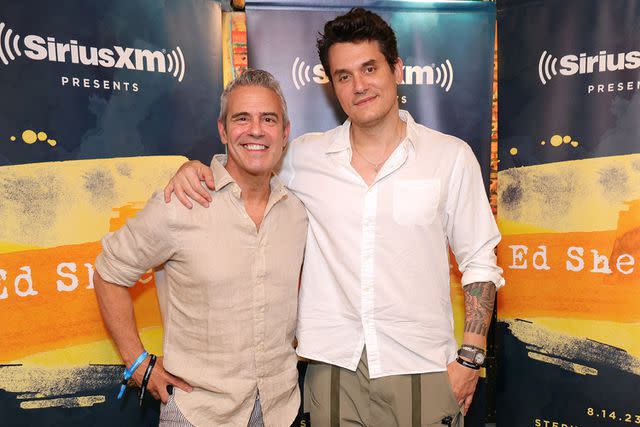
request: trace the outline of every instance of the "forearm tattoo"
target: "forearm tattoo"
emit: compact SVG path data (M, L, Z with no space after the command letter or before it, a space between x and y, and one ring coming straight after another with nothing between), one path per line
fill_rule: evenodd
M464 287L465 301L465 325L464 332L469 332L486 336L491 322L494 304L496 291L495 285L491 282L475 282Z

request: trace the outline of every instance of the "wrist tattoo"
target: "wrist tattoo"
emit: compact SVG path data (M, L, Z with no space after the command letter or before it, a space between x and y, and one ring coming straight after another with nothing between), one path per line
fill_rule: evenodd
M465 299L465 325L464 332L468 332L486 336L490 325L494 305L496 290L495 285L491 282L475 282L464 287Z

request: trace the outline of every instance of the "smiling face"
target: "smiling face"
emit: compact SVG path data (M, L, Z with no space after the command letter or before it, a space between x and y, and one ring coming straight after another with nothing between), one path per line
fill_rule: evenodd
M281 158L289 136L289 124L284 125L283 110L280 99L273 90L259 86L240 86L233 89L228 97L225 123L218 119L218 128L222 143L226 145L228 150L227 169L236 180L242 176L249 177L270 176L273 169Z
M329 48L328 57L335 93L344 111L349 117L354 126L365 127L375 126L388 119L393 120L398 120L397 85L402 82L402 74L403 64L399 58L392 70L380 49L377 41L363 41L355 43L336 43Z

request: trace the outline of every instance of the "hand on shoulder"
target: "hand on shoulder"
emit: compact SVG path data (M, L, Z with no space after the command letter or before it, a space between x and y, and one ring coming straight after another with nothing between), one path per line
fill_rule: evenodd
M208 166L197 160L192 160L184 163L170 180L164 189L164 199L166 203L170 203L172 193L174 193L180 202L186 207L190 209L194 206L191 201L192 199L204 207L208 207L211 200L211 196L201 184L202 180L210 190L215 190L215 185L212 171Z

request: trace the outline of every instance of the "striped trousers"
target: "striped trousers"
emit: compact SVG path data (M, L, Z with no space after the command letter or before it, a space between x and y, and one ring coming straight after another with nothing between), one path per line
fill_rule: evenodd
M194 427L181 412L175 402L173 394L171 395L166 405L165 404L161 404L159 427ZM258 394L255 402L247 427L264 427L260 402Z

